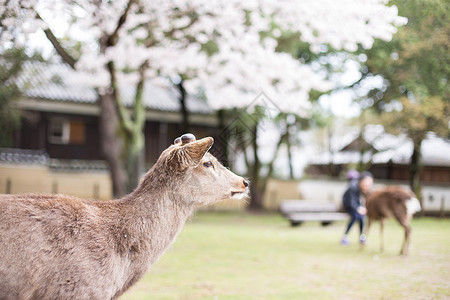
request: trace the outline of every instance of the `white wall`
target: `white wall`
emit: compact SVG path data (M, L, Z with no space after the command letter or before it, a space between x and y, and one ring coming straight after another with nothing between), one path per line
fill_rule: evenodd
M298 185L299 193L304 200L313 200L331 202L339 205L341 204L342 196L347 187L347 181L318 179L310 179L306 180L302 180ZM450 212L450 186L438 186L422 185L422 189L423 207L424 211L433 212L440 212L442 203L443 203L445 212ZM403 183L382 181L384 182L375 182L375 188L390 185L400 185L408 188L408 185Z

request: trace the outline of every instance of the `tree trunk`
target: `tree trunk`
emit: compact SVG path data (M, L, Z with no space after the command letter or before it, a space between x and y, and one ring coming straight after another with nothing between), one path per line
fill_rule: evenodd
M290 140L289 129L288 127L287 133L286 142L288 154L289 170L289 179L292 180L294 179L294 174L293 159L291 149L292 151L291 146L292 146ZM275 160L275 157L274 158Z
M250 187L250 193L251 199L250 204L248 208L251 211L262 211L263 209L263 194L264 194L262 189L258 187L258 182L254 183L252 178L252 181Z
M417 139L419 140L413 140L414 147L409 168L409 183L411 190L415 193L421 204L422 204L421 187L420 181L421 169L421 149L422 139Z
M141 174L143 174L145 162L145 136L144 132L145 126L145 107L143 103L143 95L145 80L144 72L147 64L142 65L140 70L141 78L136 88L135 101L133 107L133 118L125 117L125 110L123 106L116 105L119 109L119 113L123 115L121 122L122 127L126 134L125 142L126 144L126 167L128 176L127 193L131 192L138 186Z
M266 178L265 178L262 186L264 187L262 189L264 193L267 185L268 178L269 179L272 175L274 166L274 162L278 154L278 152L284 140L286 140L288 137L288 133L287 130L284 134L280 135L280 137L277 144L274 155L274 159L270 162L268 166L268 170Z
M127 186L126 173L122 161L123 147L123 143L121 139L118 135L118 120L114 100L112 94L106 94L104 95L99 95L100 116L99 117L99 127L101 143L101 149L105 159L109 167L113 191L113 197L118 198L124 196L126 192L126 184Z
M328 170L329 176L334 177L335 177L338 175L337 168L334 161L335 156L335 152L333 148L332 142L333 136L332 125L330 125L327 129L328 149L328 150L330 154L330 160L328 164Z
M226 128L225 121L226 116L225 115L225 110L222 109L217 111L217 115L219 124L218 123L219 129L219 139L220 140L216 141L217 145L214 149L221 149L213 154L220 160L225 167L230 167L228 152L229 150L229 130L230 129Z
M142 146L140 142L134 140L142 138L137 135L141 135L143 136L142 132L136 132L133 137L131 137L127 147L126 169L127 171L128 180L126 188L127 193L132 192L138 185L140 180L141 174L142 176L144 170L145 160L144 156L145 156L144 146Z
M183 80L179 80L181 81L176 85L180 93L179 102L180 100L180 107L182 115L182 128L186 134L190 129L190 125L188 116L188 112L186 102L186 98L187 94L185 89L183 85Z
M253 134L252 146L253 150L254 158L253 165L251 168L251 179L250 177L251 183L250 192L251 198L249 208L250 210L259 211L263 210L263 188L261 185L259 173L260 169L260 163L258 155L257 137L258 131L258 121L254 125L252 134Z
M110 97L115 109L107 112L112 116L113 114L117 124L120 129L121 136L123 139L124 145L123 152L121 156L124 162L124 166L127 174L125 181L125 192L130 193L138 185L144 162L140 159L143 154L143 150L145 146L145 137L143 132L145 124L145 108L143 102L143 95L145 80L145 71L148 66L147 61L143 63L139 69L140 79L136 87L135 101L132 107L133 111L133 116L130 112L123 104L120 98L119 94L115 66L111 60L107 65L111 79L111 90Z

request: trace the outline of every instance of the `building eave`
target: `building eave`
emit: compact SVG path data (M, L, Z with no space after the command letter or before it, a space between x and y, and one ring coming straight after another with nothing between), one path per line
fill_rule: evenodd
M88 116L98 116L100 111L99 106L95 103L85 103L65 101L61 101L38 98L22 97L16 102L19 108L24 110L45 112L49 112L81 115ZM146 109L146 120L149 121L181 123L182 117L180 112L168 111L162 111L150 109ZM189 121L193 124L197 125L214 126L218 126L218 121L215 114L209 114L189 113Z

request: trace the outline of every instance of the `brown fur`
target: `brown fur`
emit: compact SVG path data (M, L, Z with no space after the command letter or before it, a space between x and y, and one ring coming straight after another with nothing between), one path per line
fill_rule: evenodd
M384 241L383 234L385 219L392 217L394 217L405 230L405 235L400 254L404 256L408 254L410 239L411 228L409 223L412 216L408 214L407 209L406 202L410 199L415 197L414 193L411 191L398 186L391 187L387 187L373 192L366 197L366 201L368 224L366 231L366 236L368 233L371 225L373 221L380 221L380 251L384 251Z
M214 141L211 137L184 144L173 145L163 152L155 165L144 177L140 185L130 194L122 199L106 201L85 200L63 195L0 195L0 299L115 299L142 277L172 243L195 208L238 195L241 199L247 192L247 182L222 166L208 151ZM206 161L211 161L213 166L204 166Z

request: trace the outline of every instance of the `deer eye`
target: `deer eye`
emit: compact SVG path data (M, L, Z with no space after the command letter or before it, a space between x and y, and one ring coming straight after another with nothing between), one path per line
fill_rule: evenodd
M211 161L206 161L208 162L204 162L203 165L205 167L212 167L213 165Z

